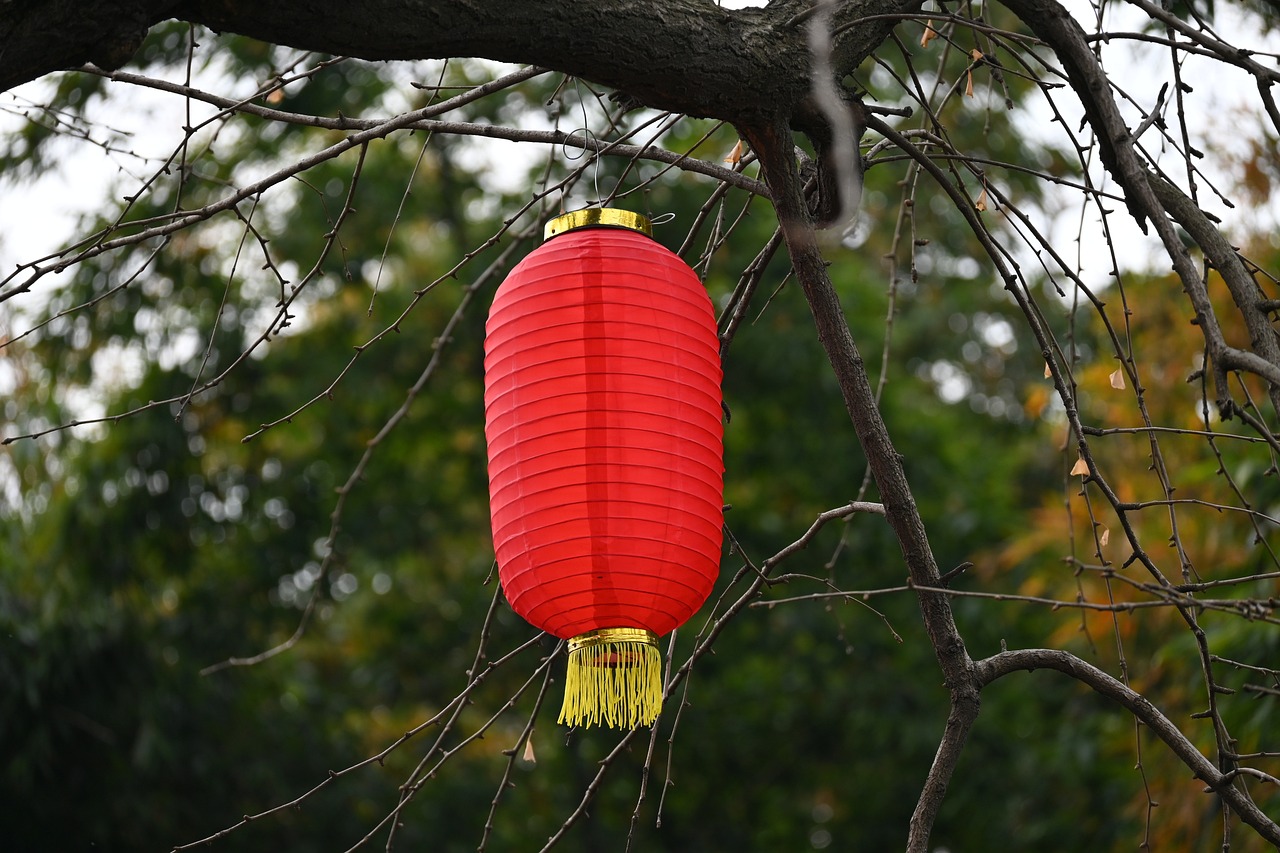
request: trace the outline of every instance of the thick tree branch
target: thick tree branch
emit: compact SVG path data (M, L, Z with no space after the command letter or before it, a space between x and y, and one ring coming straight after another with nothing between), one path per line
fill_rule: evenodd
M929 834L968 733L979 712L980 699L967 650L956 626L948 595L937 590L943 583L899 454L893 444L877 406L875 394L830 279L806 207L789 130L780 121L761 127L740 128L760 158L792 261L793 269L810 305L819 338L836 375L846 407L878 487L887 518L899 543L913 585L932 588L917 592L924 623L952 699L947 727L911 822L908 851L926 851Z
M357 0L345 3L321 3L287 0L262 5L229 0L135 0L121 3L60 1L51 3L0 3L0 90L52 72L92 62L112 70L123 65L148 28L172 16L222 32L233 32L276 44L372 60L472 57L543 66L625 91L649 107L739 122L788 111L810 91L811 67L807 34L796 3L775 3L766 8L726 9L709 0L666 0L659 6L622 0L565 3L561 0L531 0L519 3L487 3L474 0ZM886 38L897 15L917 9L921 0L856 0L840 4L833 14L832 72L836 80L848 73Z
M49 73L90 63L113 70L128 62L151 27L170 16L170 8L180 5L172 0L123 0L119 2L82 2L78 0L52 0L48 2L0 2L0 92Z
M1233 784L1235 774L1223 773L1193 745L1180 729L1143 696L1110 675L1065 651L1041 649L1026 649L1003 652L974 664L978 682L981 688L1004 676L1019 670L1052 669L1078 680L1100 694L1118 703L1144 724L1172 750L1185 765L1215 793L1222 797L1241 819L1273 844L1280 844L1280 826L1259 809L1247 792Z

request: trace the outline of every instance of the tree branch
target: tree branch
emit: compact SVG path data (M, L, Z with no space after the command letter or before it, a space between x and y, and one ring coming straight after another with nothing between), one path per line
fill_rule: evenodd
M978 685L984 687L1004 676L1019 670L1052 669L1084 683L1098 693L1118 703L1156 734L1195 775L1217 794L1251 827L1273 844L1280 844L1280 826L1260 810L1246 791L1232 784L1238 774L1222 772L1192 744L1180 729L1143 696L1110 675L1064 650L1025 649L1002 652L976 663L974 667Z
M1219 352L1213 354L1220 363L1220 368L1245 370L1264 378L1268 383L1269 396L1276 411L1280 414L1280 345L1267 313L1259 304L1264 295L1248 271L1236 250L1196 204L1174 184L1153 173L1148 173L1148 180L1156 196L1174 219L1191 235L1215 269L1220 273L1248 329L1252 351L1243 351L1223 344Z
M1227 345L1203 281L1168 216L1148 171L1135 150L1134 140L1112 96L1109 81L1079 24L1057 0L1002 0L1027 26L1053 50L1065 69L1070 83L1081 101L1088 120L1098 138L1102 163L1125 191L1127 206L1139 225L1151 221L1193 306L1214 365L1216 400L1225 417L1232 413L1225 372L1227 362L1244 369L1265 370L1264 377L1279 377L1280 362L1271 363L1274 370L1262 364L1269 361L1265 353L1256 353L1257 359L1247 359ZM1280 388L1272 396L1280 405ZM1204 217L1198 210L1189 221ZM1224 258L1220 258L1228 268L1232 265Z
M221 32L233 32L276 44L371 60L472 57L543 66L625 91L646 105L662 110L740 122L791 109L810 89L811 67L805 27L795 21L798 3L773 3L764 8L726 9L708 0L664 0L660 7L624 0L594 0L590 4L543 0L498 4L459 0L356 0L339 4L284 0L267 4L220 0L133 0L123 3L58 1L49 3L0 3L0 90L58 71L91 62L114 71L130 58L147 29L172 16ZM836 80L848 73L886 38L898 15L918 8L921 0L857 0L841 3L831 19L835 37L831 57Z
M476 136L518 142L530 142L583 149L604 155L661 162L714 178L722 183L760 195L769 194L762 183L740 172L694 157L654 146L640 146L607 141L559 130L536 130L459 121L448 122L431 119L493 91L546 72L543 68L531 67L505 76L456 98L418 110L419 119L399 129ZM226 111L256 116L265 120L340 131L369 130L386 124L389 119L362 119L345 116L327 117L277 110L252 101L225 97L189 86L122 71L110 72L91 66L82 70L116 81L164 91L210 104Z
M806 206L789 130L780 121L767 126L739 128L759 156L791 258L793 269L809 303L821 343L835 372L847 409L877 485L889 523L896 534L913 584L921 587L940 588L941 577L903 467L903 457L896 451L878 408L873 389L826 268ZM917 591L922 617L952 699L946 731L912 818L907 850L926 851L929 834L967 735L979 713L980 699L967 650L956 626L947 594L930 589Z
M171 0L123 0L119 2L80 2L76 0L52 0L48 2L0 2L0 92L52 72L91 63L113 70L122 66L132 57L150 28L169 16L169 9L177 4Z

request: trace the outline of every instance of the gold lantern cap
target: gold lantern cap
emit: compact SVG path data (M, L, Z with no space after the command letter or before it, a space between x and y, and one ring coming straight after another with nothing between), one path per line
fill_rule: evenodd
M618 227L638 231L652 238L652 226L649 218L631 211L613 208L587 208L560 215L550 220L546 225L544 231L544 241L569 231L585 227Z

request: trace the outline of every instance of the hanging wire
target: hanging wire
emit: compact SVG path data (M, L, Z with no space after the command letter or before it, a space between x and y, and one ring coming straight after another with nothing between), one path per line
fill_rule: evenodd
M587 155L592 157L592 177L594 198L587 203L586 207L603 207L618 194L622 178L607 199L601 193L601 153L602 141L598 134L590 128L590 120L581 82L578 78L573 78L574 89L577 94L583 123L569 133L569 137L581 135L586 142L580 149L570 145L567 139L561 145L561 153L566 161L576 161ZM649 217L652 224L657 225L669 223L677 217L673 211ZM654 137L654 140L671 129L672 117L665 114L654 119L667 121ZM556 101L570 78L566 78L546 104L550 106ZM611 127L617 126L611 121Z
M577 94L583 122L581 127L573 132L576 133L580 130L587 141L593 143L591 147L591 154L593 158L593 183L595 198L589 205L593 204L597 206L601 205L600 180L600 157L597 149L600 141L598 136L590 129L586 103L583 94L580 80L574 77L574 86ZM563 147L565 158L572 161L579 158L568 153L567 144ZM585 147L580 156L586 156L587 151Z
M600 158L596 150L600 141L597 135L588 127L584 125L569 131L569 138L580 134L589 144L580 149L571 146L567 140L561 144L562 156L569 161L576 161L589 154L594 157L594 169L593 179L595 194L595 199L587 204L588 206L600 204L599 174L600 164Z

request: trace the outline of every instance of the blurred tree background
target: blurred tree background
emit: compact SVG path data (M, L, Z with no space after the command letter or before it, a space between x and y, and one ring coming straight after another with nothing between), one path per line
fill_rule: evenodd
M237 850L345 850L359 843L441 851L538 849L561 830L571 851L898 849L947 718L947 698L892 531L874 514L833 521L787 562L696 663L652 732L567 731L554 723L564 659L499 599L488 524L481 376L485 309L504 273L534 245L542 217L598 198L660 218L654 235L698 269L726 325L743 272L767 245L756 296L725 354L727 548L721 582L704 612L675 636L675 667L766 559L796 541L824 510L878 497L764 199L661 163L419 130L375 139L245 200L200 228L136 242L72 265L52 290L3 318L5 438L0 476L0 830L7 850L167 850L237 827L214 845ZM831 275L870 367L941 568L952 570L957 621L975 658L1022 646L1064 648L1118 674L1181 723L1203 709L1201 660L1175 609L1078 609L1078 602L1138 602L1144 590L1108 571L1129 558L1121 526L1072 471L1078 457L1037 341L945 195L904 158L871 153L858 226L828 248ZM993 685L932 837L936 850L1206 849L1222 838L1220 807L1154 737L1080 683L1036 673ZM1203 345L1171 276L1132 268L1092 315L1049 273L1032 277L1044 322L1065 349L1085 424L1134 428L1136 387L1153 423L1188 431L1152 441L1140 431L1107 435L1094 452L1128 502L1151 500L1150 471L1170 461L1172 490L1205 506L1175 518L1182 562L1239 577L1277 572L1269 534L1280 491L1260 438L1205 440L1202 430L1248 430L1213 418L1200 369ZM380 64L311 55L172 23L152 29L129 71L179 80L193 62L208 79L262 83L257 103L285 113L362 118L421 108L511 71L479 60ZM341 133L226 111L185 138L167 172L144 187L124 172L80 234L127 235L218 198L341 138ZM620 109L590 85L552 73L451 110L450 121L648 138L663 126L662 147L719 164L739 142L732 126ZM1036 162L1041 172L1001 170L999 190L1027 210L1054 211L1045 176L1083 181L1074 152L1018 132L1038 86L1026 75L1006 74L994 99L953 94L935 101L953 147L988 162ZM122 102L100 74L65 73L0 152L13 190L74 152L67 133ZM962 30L865 65L852 82L884 102L925 56L953 83L977 74ZM1260 673L1232 666L1222 673L1224 711L1245 753L1274 750L1275 695L1244 690ZM1230 611L1203 623L1222 656L1274 668L1280 640ZM1243 190L1264 195L1277 167L1273 140L1242 156ZM1259 268L1276 269L1276 241L1259 232L1244 251ZM1170 510L1138 515L1145 542L1169 538ZM986 211L994 232L1017 232L1017 216ZM109 416L92 425L59 430L88 411ZM1253 793L1274 814L1280 799L1264 786ZM1258 837L1238 835L1234 849L1264 850ZM956 174L978 199L986 183ZM1212 750L1208 726L1192 738Z

